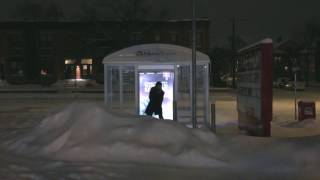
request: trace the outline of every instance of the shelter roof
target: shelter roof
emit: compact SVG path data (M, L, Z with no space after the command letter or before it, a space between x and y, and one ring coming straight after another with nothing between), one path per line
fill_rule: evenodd
M168 44L145 44L141 45L138 45L126 48L111 54L105 57L103 61L104 64L191 64L192 60L192 49L180 46ZM208 55L197 51L197 64L203 64L210 63L210 59Z

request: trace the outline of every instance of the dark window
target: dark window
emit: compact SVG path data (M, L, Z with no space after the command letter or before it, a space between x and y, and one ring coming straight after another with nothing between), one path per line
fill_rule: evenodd
M45 72L46 73L52 73L53 69L53 65L50 60L50 57L40 57L40 65L41 73Z
M16 58L11 58L7 59L10 61L8 61L9 69L9 74L14 75L19 75L23 76L24 74L24 63L23 59L19 57L14 57Z
M133 33L132 33L131 37L131 41L134 42L141 42L142 40L142 33L140 32L135 32Z
M24 43L25 41L23 36L22 33L10 33L8 36L8 44L10 48L19 48L24 47Z
M203 32L199 32L199 30L196 34L196 47L198 48L202 48L203 46L204 33ZM188 34L190 47L192 47L193 41L193 35L192 31L189 31Z
M177 41L177 33L170 33L170 39L171 43L176 43Z
M53 44L53 33L49 33L45 32L47 33L42 32L41 34L40 32L40 46L45 47L51 47Z
M159 33L156 33L155 38L155 42L159 42L161 39L161 37Z
M196 38L197 44L197 48L202 48L203 43L204 33L202 32L197 32L197 37Z
M4 64L4 63L0 61L0 80L3 80L5 77Z

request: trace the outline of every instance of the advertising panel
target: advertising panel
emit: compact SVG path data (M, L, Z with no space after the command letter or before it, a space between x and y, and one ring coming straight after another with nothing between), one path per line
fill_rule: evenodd
M273 53L272 55L273 44L271 39L267 39L243 49L239 50L238 62L238 66L237 73L238 71L237 94L237 108L238 112L239 126L240 130L245 131L247 134L255 136L263 136L267 137L271 135L270 124L272 117L272 69Z
M160 81L161 83L162 81L162 90L165 92L164 97L162 105L163 117L168 120L173 120L173 100L174 77L174 73L172 72L140 72L139 75L139 114L141 115L145 115L145 111L147 106L149 102L149 95L151 88L155 86L156 82ZM154 116L157 117L159 116Z

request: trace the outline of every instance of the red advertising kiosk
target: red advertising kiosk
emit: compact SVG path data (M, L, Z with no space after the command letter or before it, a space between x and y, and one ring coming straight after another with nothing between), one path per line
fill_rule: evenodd
M273 41L270 39L265 39L261 41L239 50L238 55L238 67L237 71L238 75L237 90L237 105L239 124L239 128L247 134L250 135L267 137L271 136L270 123L272 119L272 100L273 96L272 89L272 73L273 51Z
M316 109L315 102L309 102L303 101L299 101L298 104L298 120L301 121L308 119L316 119Z

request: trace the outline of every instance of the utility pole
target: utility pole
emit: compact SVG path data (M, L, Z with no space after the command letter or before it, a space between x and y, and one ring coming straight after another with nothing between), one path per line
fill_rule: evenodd
M295 107L294 105L295 110L294 114L295 122L297 119L297 87L296 89L297 83L297 72L294 72L294 99Z
M298 66L296 61L297 61L295 57L294 59L294 68L293 66L292 71L294 74L294 117L296 121L297 119L297 74L299 70L300 72L300 68Z
M192 77L191 81L192 86L191 91L191 103L192 109L191 107L192 115L192 122L193 128L197 128L196 108L196 86L196 0L193 0L192 6L193 10L192 23L192 34L193 38L192 43L192 74L191 72Z
M231 20L232 24L232 36L231 43L232 55L231 59L232 57L232 87L235 88L236 88L236 67L237 59L236 61L237 55L236 39L237 35L236 32L237 28L236 30L237 25L236 23L241 21L245 21L245 19L238 19L235 17L234 16Z
M232 54L232 86L235 90L236 86L235 75L237 73L235 72L236 66L236 43L235 45L236 41L236 18L234 18L236 17L232 18L232 40L231 44Z

